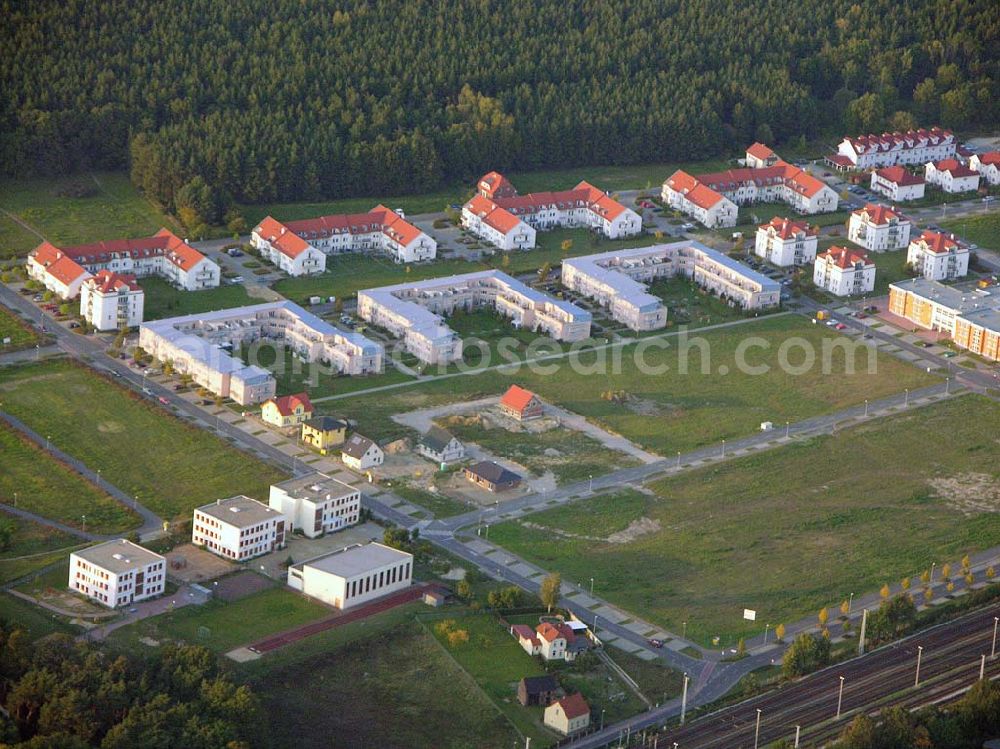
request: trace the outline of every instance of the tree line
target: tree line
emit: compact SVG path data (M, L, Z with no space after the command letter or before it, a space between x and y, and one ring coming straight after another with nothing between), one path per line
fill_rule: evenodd
M189 219L220 223L230 201L258 202L426 192L443 184L469 181L487 169L529 169L696 159L734 150L755 139L778 144L797 138L936 123L961 128L1000 120L1000 74L994 46L1000 27L993 0L871 0L749 0L739 3L697 0L562 1L440 0L432 5L385 0L303 3L296 0L109 0L97 4L80 0L1 1L4 63L0 68L0 168L19 175L128 167L136 185L169 208L197 210Z

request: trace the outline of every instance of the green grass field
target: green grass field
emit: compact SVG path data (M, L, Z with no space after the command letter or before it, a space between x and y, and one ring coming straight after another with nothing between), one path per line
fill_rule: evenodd
M659 280L648 287L650 293L662 299L668 311L667 320L673 325L686 325L693 327L716 324L745 317L742 312L730 306L715 296L699 288L689 280L681 277Z
M993 437L1000 428L1000 405L977 396L968 396L840 431L836 436L817 438L654 483L655 497L630 491L538 513L527 518L536 528L513 522L493 527L490 539L577 583L595 577L597 593L627 610L677 632L686 620L688 636L705 643L718 634L727 645L746 632L741 618L743 607L758 610L758 622L788 622L809 616L824 606L921 572L933 562L956 561L964 554L995 546L1000 533L1000 476ZM643 517L658 529L621 544L601 540Z
M181 231L169 217L136 192L123 173L83 173L69 177L0 180L0 208L13 213L56 245L71 245L111 239L152 235L162 227ZM7 219L7 223L0 226L0 257L24 254L41 242L37 237ZM69 196L83 193L82 197Z
M0 616L14 622L21 628L27 631L31 640L36 640L51 634L60 633L74 635L80 632L78 628L67 623L65 619L8 594L0 592Z
M5 513L0 515L0 524L9 525L13 528L10 545L0 553L0 583L9 582L68 556L69 551L88 544L78 538L35 522L10 516Z
M938 222L941 227L956 234L967 241L988 249L1000 251L1000 211L995 209L990 213L945 220Z
M876 356L877 373L867 374L867 349L856 356L855 374L846 374L846 359L842 348L833 349L825 374L822 364L824 347L845 339L824 326L811 325L799 316L788 315L766 318L723 329L695 331L686 343L676 337L665 339L670 347L662 351L645 339L642 360L636 360L634 346L624 347L619 358L612 349L580 356L576 372L566 360L544 363L544 369L521 366L515 372L492 370L466 376L420 382L408 387L321 403L319 409L360 421L367 436L377 439L398 436L405 430L390 420L391 414L501 394L514 382L538 392L542 398L583 416L647 449L666 455L757 432L762 421L796 421L938 381L933 377L887 355ZM815 365L800 374L787 373L779 365L779 352L785 350L789 364L800 365L804 358L800 345L815 351ZM769 368L760 374L738 371L736 351L748 341L756 345L746 350L746 364ZM624 402L606 401L601 394L610 391L625 392ZM795 349L781 349L792 339ZM687 374L679 371L687 361Z
M187 424L151 403L82 367L65 361L11 367L0 371L0 400L5 410L18 417L40 434L51 435L52 443L94 470L101 469L103 477L165 518L188 517L193 507L239 493L265 498L270 484L286 477L280 471L239 450L202 429Z
M248 295L245 285L223 285L216 288L197 291L181 291L162 279L154 277L141 278L140 284L144 291L144 320L151 320L217 310L257 303L265 301Z
M129 647L143 636L159 640L164 638L198 644L218 653L223 653L240 646L247 645L261 638L331 615L332 610L284 587L272 588L231 603L213 600L201 606L188 606L123 627L112 634L108 640L120 646ZM200 636L202 627L207 628L207 636Z
M95 533L110 534L120 533L141 525L141 518L131 510L126 508L64 464L48 454L5 424L0 424L0 499L4 504L13 505L15 491L17 495L17 507L74 527L82 527L85 515L87 529Z
M396 479L391 482L391 491L409 502L427 509L437 518L449 517L469 511L470 506L444 495L438 494L410 485L404 480Z
M34 346L39 340L38 334L18 315L5 307L0 306L0 353L5 353L25 348L29 346ZM11 338L10 343L3 343L6 338Z

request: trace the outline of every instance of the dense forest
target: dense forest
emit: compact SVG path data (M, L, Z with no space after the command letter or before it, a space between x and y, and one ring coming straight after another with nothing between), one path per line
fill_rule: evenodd
M0 164L13 174L60 173L83 168L130 168L135 184L171 208L194 193L205 218L217 221L229 197L249 202L420 192L492 169L521 169L695 159L735 149L755 139L781 144L794 138L933 123L960 128L1000 121L1000 17L995 0L873 0L861 4L848 0L538 0L516 3L488 0L302 2L298 0L32 0L2 0L0 134Z

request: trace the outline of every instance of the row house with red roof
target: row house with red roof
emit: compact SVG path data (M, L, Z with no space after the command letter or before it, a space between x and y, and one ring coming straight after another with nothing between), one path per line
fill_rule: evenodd
M957 143L953 133L935 126L928 129L921 129L890 133L862 135L844 138L838 146L838 156L842 157L841 161L850 168L862 170L898 165L921 165L925 163L954 157L956 153Z
M106 270L101 270L94 276L87 278L80 287L80 311L86 321L97 330L102 331L121 330L137 326L143 321L144 292L132 275L119 274Z
M612 239L617 239L640 234L642 227L641 217L588 182L582 181L571 190L542 192L519 195L513 185L502 175L494 171L483 176L477 183L477 194L463 206L462 223L465 228L491 244L503 250L529 249L535 246L536 232L561 227L587 227Z
M982 154L975 154L971 156L968 163L970 168L977 172L980 176L981 182L991 186L1000 185L1000 152L994 151Z
M919 237L910 242L907 254L907 262L921 277L935 281L952 280L966 276L968 272L970 253L968 248L959 243L956 238L952 235L925 230Z
M163 277L178 288L191 291L218 287L221 275L219 266L164 227L152 237L106 241L62 248L45 241L28 255L27 270L29 275L63 298L75 298L85 278L102 270L138 277L153 275Z
M868 204L860 209L853 211L848 223L848 239L870 251L882 252L905 248L910 241L911 221L899 212L882 205Z
M732 200L703 184L695 177L682 170L678 170L664 182L661 192L662 199L672 208L692 217L704 226L711 228L736 226L739 208Z
M436 258L437 242L405 219L401 212L394 211L383 205L378 205L367 213L331 215L296 221L281 222L269 216L253 229L250 242L267 259L290 275L306 275L325 272L326 256L351 252L373 253L378 252L388 254L396 263L409 263L430 260Z
M755 240L755 254L776 265L781 266L805 265L813 262L817 253L818 235L818 228L805 222L797 222L787 218L773 217L771 221L758 227Z
M870 183L871 190L884 196L895 202L904 202L910 200L917 200L923 198L925 193L925 181L922 175L915 175L902 166L891 166L872 172Z
M825 252L818 255L815 261L813 281L816 286L838 296L850 296L868 293L874 290L876 266L866 255L843 247L834 246Z
M979 186L980 176L978 172L961 163L956 159L952 158L934 162L928 162L925 166L924 176L927 183L937 185L946 193L958 193L977 190Z

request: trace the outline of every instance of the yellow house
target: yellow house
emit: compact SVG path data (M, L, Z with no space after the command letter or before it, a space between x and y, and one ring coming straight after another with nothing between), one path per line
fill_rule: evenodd
M303 443L312 447L324 454L328 452L329 448L343 444L346 438L347 422L328 416L320 416L302 423L302 429L301 438Z
M314 412L314 408L307 394L303 393L273 398L265 402L262 407L261 417L264 422L278 427L289 427L310 420Z

